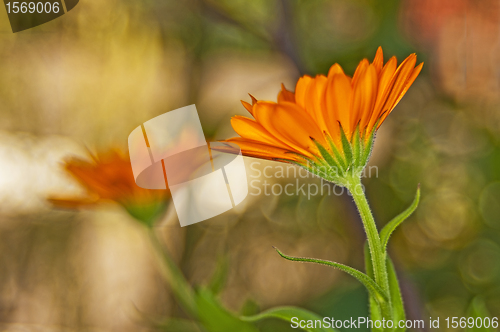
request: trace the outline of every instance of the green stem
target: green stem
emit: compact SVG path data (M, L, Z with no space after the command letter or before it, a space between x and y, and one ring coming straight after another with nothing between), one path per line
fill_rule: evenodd
M352 176L347 183L346 187L351 193L360 214L367 237L368 244L373 267L373 275L374 273L376 283L388 294L390 293L385 255L375 221L371 212L368 202L364 193L360 178L356 176ZM382 313L387 319L391 319L391 314L390 303L386 303L381 306Z
M165 279L169 284L174 295L187 313L195 317L198 316L194 291L184 276L182 272L174 261L165 247L160 241L153 228L149 228L148 230L154 250L155 257L159 262L160 272Z

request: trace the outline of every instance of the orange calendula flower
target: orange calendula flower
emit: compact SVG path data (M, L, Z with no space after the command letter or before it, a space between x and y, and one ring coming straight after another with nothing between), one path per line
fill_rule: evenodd
M334 64L330 69L328 75L304 76L299 79L294 92L289 91L282 85L277 102L259 101L252 96L252 104L242 101L243 105L253 117L236 116L231 119L232 128L242 137L231 138L225 141L239 144L244 155L248 156L297 164L330 181L342 184L343 176L350 170L361 171L367 163L370 155L376 131L398 103L412 84L421 70L423 63L416 66L416 54L409 55L398 67L396 58L392 57L384 65L382 48L379 47L372 63L365 59L361 61L352 77L346 75L340 65ZM226 151L231 151L229 146Z
M135 182L132 171L131 164L129 157L115 150L111 150L96 156L92 156L93 161L88 161L78 158L72 158L65 163L65 169L87 189L89 195L74 198L68 197L61 198L57 197L50 198L49 201L56 206L66 208L77 208L96 204L104 200L109 200L114 201L124 206L129 213L137 219L146 223L150 223L154 217L158 215L165 207L170 194L169 190L151 190L140 188Z

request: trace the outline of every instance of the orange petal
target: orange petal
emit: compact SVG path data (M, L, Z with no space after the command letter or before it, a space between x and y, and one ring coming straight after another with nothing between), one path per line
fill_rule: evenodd
M382 111L382 107L385 103L390 93L392 87L394 83L394 74L396 70L397 65L397 61L395 57L392 57L386 64L383 68L380 75L378 83L378 88L376 100L374 108L369 120L366 128L367 132L371 132L371 130L381 115ZM362 128L366 127L364 124Z
M231 124L234 130L243 138L244 138L272 145L286 149L291 149L291 147L286 145L268 132L264 127L254 120L241 116L234 116L231 120Z
M78 209L83 207L92 206L98 203L99 198L97 197L84 197L80 198L48 198L47 201L53 205L59 208L68 209Z
M372 114L377 94L377 85L378 83L375 65L371 64L366 69L361 75L356 85L353 86L354 91L352 97L352 110L353 116L351 119L351 127L355 128L359 124L362 131L365 127Z
M375 57L372 63L375 67L377 75L379 74L382 69L383 63L383 51L381 47L379 46L376 53Z
M91 167L90 164L86 165L82 163L78 165L75 161L70 164L68 163L66 166L66 170L70 173L85 186L92 191L96 192L100 195L102 195L104 191L110 189L105 186L108 181L104 170L101 166L101 170Z
M283 83L282 82L281 87L282 88L278 95L278 99L277 97L278 102L286 101L291 102L295 102L295 94L292 92L286 89Z
M392 79L394 82L391 88L388 96L381 110L381 117L384 112L390 113L392 111L392 107L395 103L404 89L406 85L405 84L413 71L415 66L416 60L416 55L412 54L405 59L400 65L396 71ZM381 120L379 126L382 122Z
M413 71L415 67L416 61L416 55L412 54L405 59L400 65L396 71L395 76L397 76L389 98L386 103L389 107L392 106L399 95L404 88L407 80Z
M358 80L361 73L365 73L364 72L369 65L369 63L367 59L363 59L358 65L352 79L352 86L354 87L356 84Z
M280 148L270 145L259 142L237 137L226 140L228 142L236 144L241 148L242 154L246 156L253 157L270 160L277 159L283 159L297 161L302 160L299 156L293 153L289 150ZM223 147L213 148L219 151L234 153L234 148L228 147L225 151Z
M252 105L255 105L253 104L257 103L258 100L252 95L249 93L250 98L251 96L252 101Z
M313 78L307 75L300 77L298 81L297 82L295 90L295 102L301 107L305 109L306 107L307 95L307 91L310 85L314 80Z
M413 83L419 74L423 66L423 63L421 63L416 67L415 67L407 80L405 84L405 86L403 90L400 94L400 95L393 105L391 106L391 110L392 109L397 105L409 88Z
M327 117L325 117L326 112L324 109L324 96L328 80L326 76L322 75L317 75L308 87L306 94L306 109L315 121L318 126L322 132L330 132L329 127L327 121Z
M323 144L325 143L322 133L310 115L301 107L293 103L285 102L279 104L268 102L258 102L254 111L257 121L274 136L283 142L306 156L311 157L318 152L317 148L311 139L312 137Z
M350 127L351 111L351 98L352 90L350 78L349 79L344 73L330 75L328 77L328 84L325 93L325 101L327 112L329 117L327 121L340 122L348 138L350 137L354 129Z
M315 78L305 75L298 80L296 87L296 93L295 93L297 105L305 109L315 122L322 132L331 132L329 130L337 126L328 126L328 117L326 109L325 111L324 95L328 80L326 76L322 75L317 75Z
M252 110L252 105L249 104L249 103L242 100L241 101L242 104L248 112L252 115L253 115Z
M327 77L329 78L337 74L344 74L344 72L341 66L337 63L336 63L330 67Z
M423 63L421 63L416 67L415 67L406 82L403 90L401 91L399 96L394 103L389 109L389 111L384 114L381 118L381 120L378 126L380 126L387 116L396 106L406 93L415 80L419 74L423 66Z

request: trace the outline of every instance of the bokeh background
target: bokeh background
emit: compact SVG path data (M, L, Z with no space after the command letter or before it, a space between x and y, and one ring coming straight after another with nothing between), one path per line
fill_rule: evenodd
M157 272L142 228L121 208L112 202L91 210L66 211L53 208L45 199L53 195L72 195L83 190L63 169L61 162L70 156L116 148L126 151L127 136L137 125L157 115L190 104L196 104L207 139L222 139L234 136L229 121L231 115L246 114L239 100L249 101L248 92L260 99L275 100L282 82L292 91L299 75L323 73L336 61L351 75L362 57L373 58L377 47L382 45L386 59L395 54L400 61L414 51L425 64L423 72L380 130L370 164L379 172L363 181L377 221L380 227L410 204L418 183L422 186L422 200L417 212L396 231L389 248L399 273L409 319L423 319L467 316L473 299L482 301L492 317L500 315L500 3L495 0L314 0L189 0L185 1L163 0L82 0L71 12L47 24L15 34L11 32L5 11L0 8L0 331L160 331L149 322L184 315ZM351 197L334 195L250 195L243 206L207 221L181 229L172 206L157 227L192 285L206 284L215 272L228 273L220 294L221 302L232 311L250 314L278 305L297 305L335 318L368 316L366 292L354 279L326 267L284 261L272 250L272 244L291 255L319 257L363 268L363 231ZM290 331L289 324L272 320L258 324L263 331ZM269 183L295 183L295 179L270 178ZM251 168L277 167L276 163L260 162ZM320 184L318 179L307 178L299 182Z

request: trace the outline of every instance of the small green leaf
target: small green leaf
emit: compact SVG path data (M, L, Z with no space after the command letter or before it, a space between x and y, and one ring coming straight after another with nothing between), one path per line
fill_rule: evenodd
M222 255L218 257L216 267L214 272L208 285L209 290L214 294L219 294L226 282L227 278L228 270L228 266L229 266L227 257Z
M412 203L408 208L393 219L381 230L380 235L382 247L385 252L387 244L390 237L394 230L405 220L414 212L418 205L420 197L420 185L418 185L417 191L414 199Z
M202 287L197 290L196 295L196 301L199 314L199 320L207 332L224 332L228 331L249 332L258 332L257 328L250 323L242 320L225 309L208 289Z
M467 316L475 318L475 323L477 318L481 318L483 319L488 318L491 320L493 318L489 312L483 300L479 297L475 297L472 301L469 307ZM489 328L485 328L484 326L480 327L475 327L478 325L474 324L475 325L473 328L469 328L465 331L472 331L476 332L481 331L495 331L495 329L491 327L491 323ZM480 324L483 325L485 324Z
M364 251L365 265L366 273L370 278L374 279L374 270L372 262L371 253L368 245L368 241L366 241L364 247Z
M307 310L295 307L289 306L284 307L279 307L270 309L261 313L257 315L251 316L241 317L242 320L250 322L256 322L264 319L273 318L277 318L288 322L292 325L294 325L294 321L291 320L296 317L298 322L302 320L305 321L312 321L312 325L313 323L318 320L322 321L323 318L312 312ZM306 327L302 330L313 332L333 332L337 330L330 328L317 327L319 328L310 328Z
M308 258L296 257L286 255L276 248L274 248L278 253L282 257L289 260L294 261L307 262L330 266L338 269L349 274L354 277L364 285L367 289L370 295L374 296L377 302L388 302L388 297L380 286L376 284L374 280L365 274L360 271L345 265L331 261L312 258Z
M395 328L394 329L395 332L399 331L403 332L406 328L399 328L397 322L401 321L406 319L404 306L399 284L394 266L390 258L387 256L387 261L388 277L390 293L393 318Z
M242 306L239 312L241 316L249 316L257 314L260 311L259 306L253 299L247 299Z
M391 301L392 312L395 329L392 331L405 331L405 329L400 329L396 324L401 320L405 320L405 312L403 302L397 277L393 264L389 257L387 257L387 263L388 277ZM380 308L378 304L373 297L370 296L370 308L371 320L375 321L383 318ZM367 274L373 278L373 268L370 251L366 242L364 247L365 257L365 263ZM371 331L382 331L382 329L377 329L374 327Z
M369 304L371 320L374 321L382 321L383 317L378 303L373 296L369 295ZM374 270L372 262L371 255L368 244L366 241L364 248L365 258L365 267L367 275L374 280ZM382 331L382 328L377 329L374 325L372 332Z

